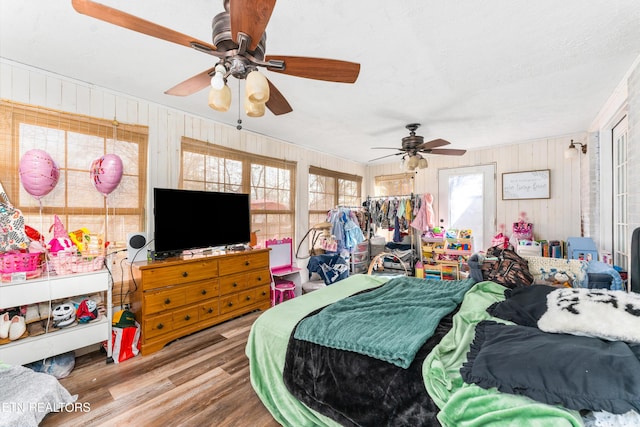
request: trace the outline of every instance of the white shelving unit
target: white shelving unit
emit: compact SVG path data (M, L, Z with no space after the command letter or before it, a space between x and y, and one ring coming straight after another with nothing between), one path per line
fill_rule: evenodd
M32 304L45 301L60 299L106 291L107 296L105 303L107 315L101 319L39 335L21 339L8 343L0 345L0 362L16 365L22 365L101 342L107 341L107 356L109 361L112 357L111 340L112 295L108 271L106 269L93 272L58 276L53 275L16 283L0 283L0 309Z

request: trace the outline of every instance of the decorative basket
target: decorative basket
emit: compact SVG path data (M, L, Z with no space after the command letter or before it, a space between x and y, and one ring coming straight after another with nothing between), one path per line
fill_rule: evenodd
M58 252L57 254L50 256L49 261L58 275L90 272L102 269L104 265L104 256L100 255L94 256L85 256L75 253Z
M7 253L0 254L0 274L3 281L11 281L14 273L26 273L26 278L29 279L40 276L41 272L41 265L42 253L7 252Z

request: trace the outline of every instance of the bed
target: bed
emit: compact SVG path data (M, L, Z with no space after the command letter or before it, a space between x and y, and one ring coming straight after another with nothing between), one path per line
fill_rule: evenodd
M354 275L338 283L280 304L263 313L252 326L246 348L252 387L276 421L285 426L347 426L384 425L439 426L571 426L640 425L640 343L640 323L640 298L622 291L557 288L541 285L512 289L490 282L424 280L403 276ZM559 307L559 315L546 307L552 296ZM571 310L592 315L577 321ZM604 315L619 327L612 327L602 320ZM580 306L572 302L581 297ZM539 321L547 330L537 328Z

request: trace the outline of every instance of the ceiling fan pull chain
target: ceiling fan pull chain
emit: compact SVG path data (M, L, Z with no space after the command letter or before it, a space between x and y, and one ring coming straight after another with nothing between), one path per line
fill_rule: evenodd
M241 93L240 84L238 80L238 95L237 99L238 111L238 116L237 125L236 127L238 131L242 130L242 121L240 117L241 117L240 101L240 91Z

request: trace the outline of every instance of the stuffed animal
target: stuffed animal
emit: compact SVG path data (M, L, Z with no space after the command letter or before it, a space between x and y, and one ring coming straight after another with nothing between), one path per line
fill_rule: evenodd
M91 299L84 299L79 305L76 312L76 317L80 323L87 323L97 318L98 314L98 310L97 303Z

